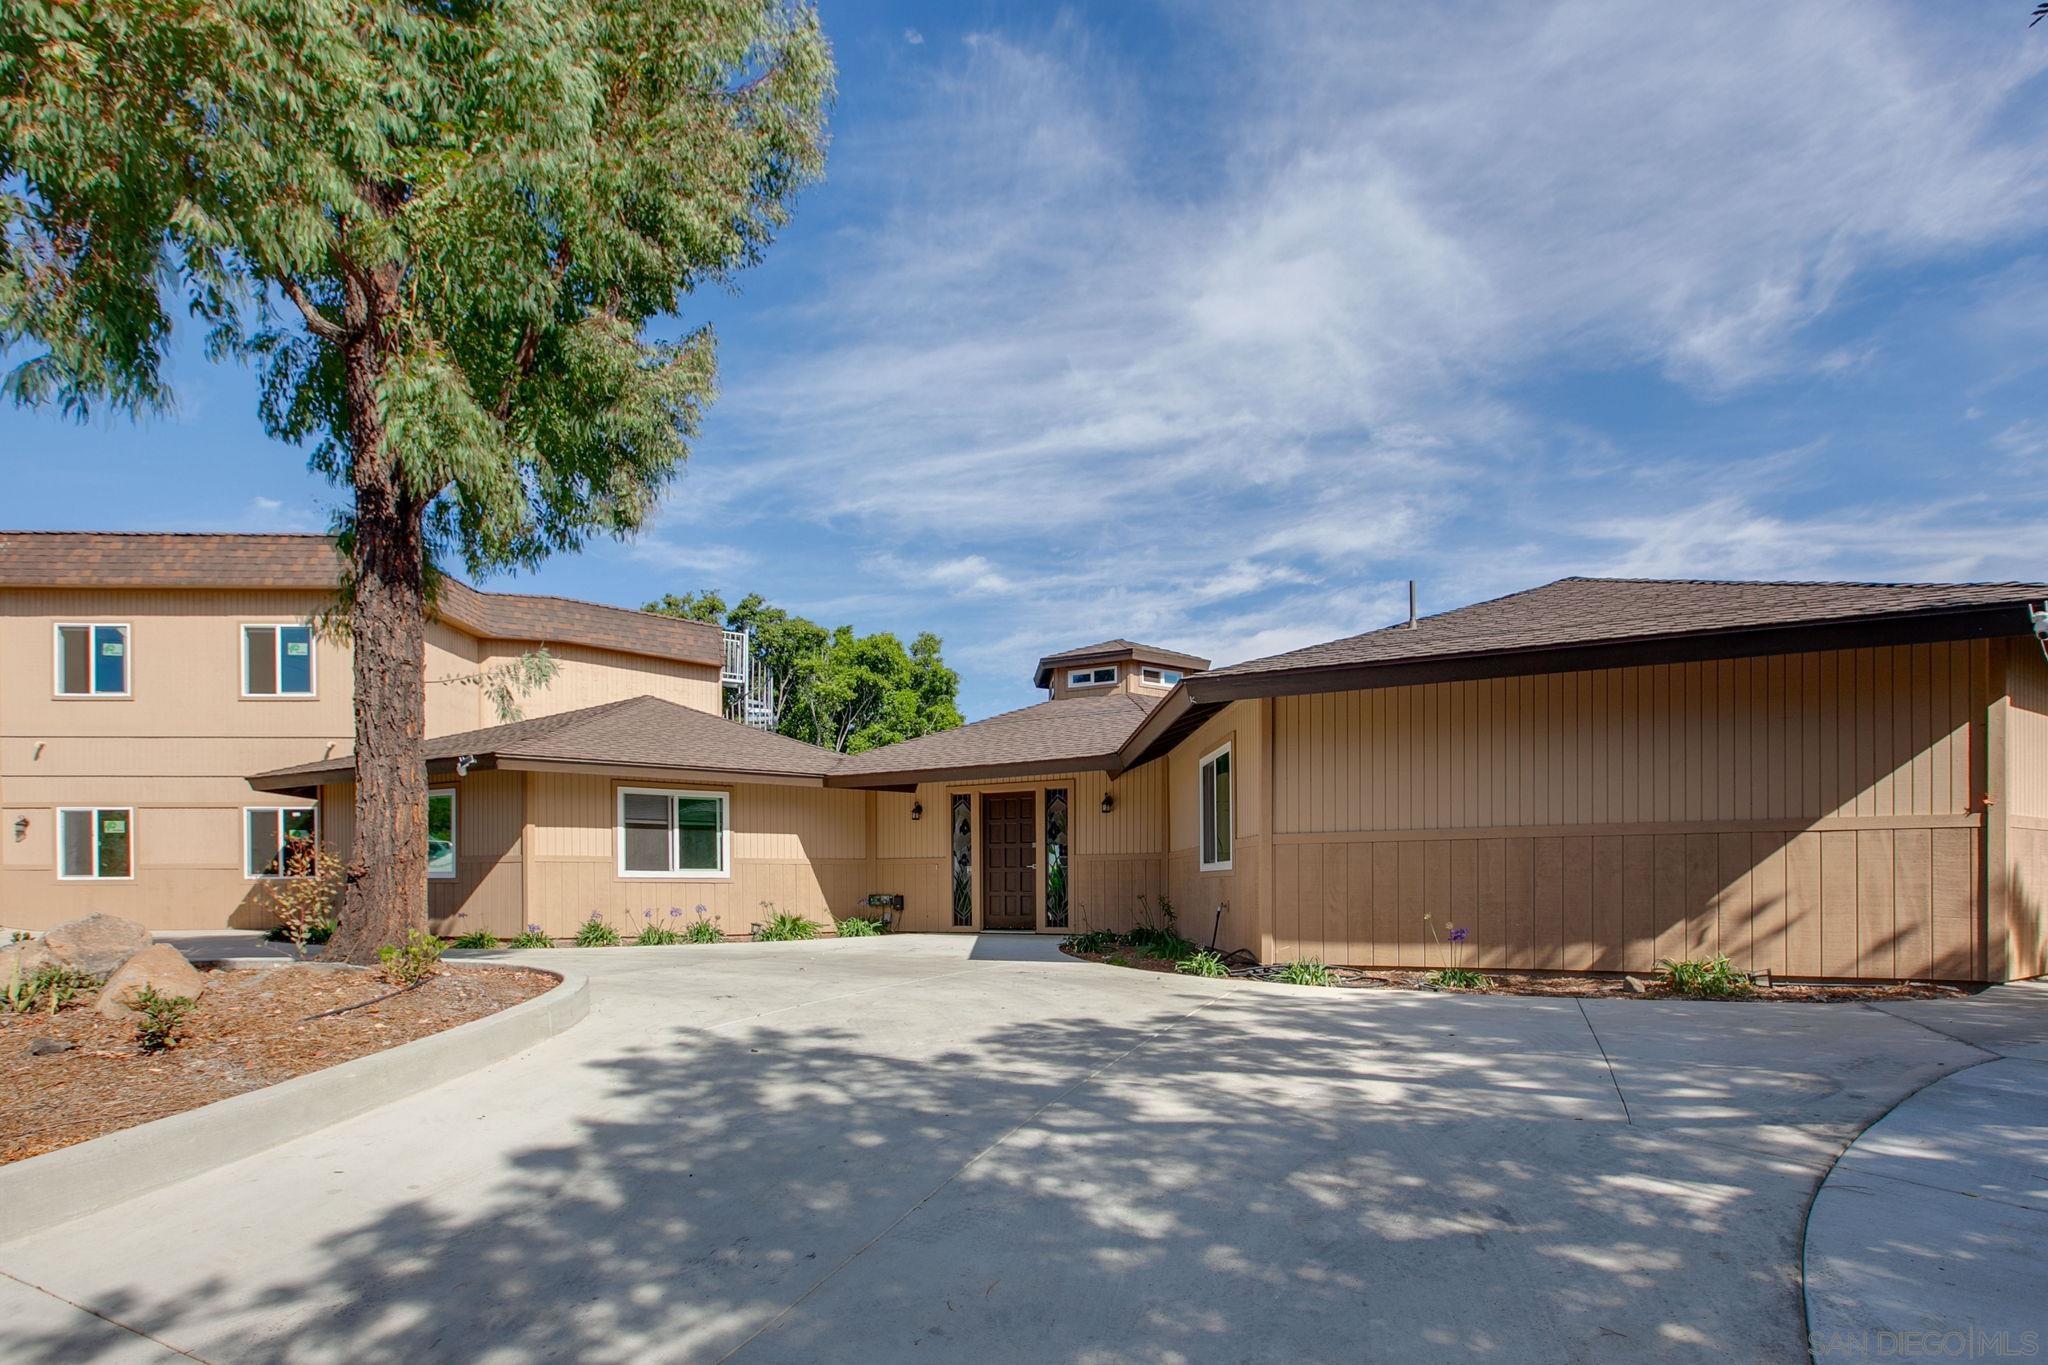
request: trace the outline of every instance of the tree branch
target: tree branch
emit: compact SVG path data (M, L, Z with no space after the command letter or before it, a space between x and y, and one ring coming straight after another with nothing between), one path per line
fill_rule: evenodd
M512 366L494 409L494 415L501 424L509 418L517 387L530 375L536 357L539 338L539 326L530 323L525 329L514 355ZM566 237L558 247L552 266L553 279L558 289L571 260L571 249Z
M348 338L347 330L327 317L318 308L295 281L286 279L281 282L282 292L295 304L304 317L309 331L317 337L330 342L339 343Z

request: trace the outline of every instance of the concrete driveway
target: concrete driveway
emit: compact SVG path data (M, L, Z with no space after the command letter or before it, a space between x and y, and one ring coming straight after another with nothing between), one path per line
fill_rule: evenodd
M1916 1023L1912 1007L1668 1004L1458 998L1214 983L1073 962L1040 940L909 937L811 944L535 953L593 976L592 1016L543 1047L361 1118L88 1218L0 1243L0 1355L15 1362L196 1357L220 1361L1061 1360L1805 1360L1800 1232L1816 1184L1842 1145L1904 1094L1987 1055L1968 1043L1968 1004Z

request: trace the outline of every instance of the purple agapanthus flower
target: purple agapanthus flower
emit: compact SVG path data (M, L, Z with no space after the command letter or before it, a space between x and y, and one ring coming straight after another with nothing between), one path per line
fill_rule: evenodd
M540 933L543 927L538 923L530 923L528 926L528 931L534 933Z
M643 911L643 918L651 920L653 918L654 912L650 909Z
M672 907L669 913L671 918L681 917L684 911L679 907Z
M1449 931L1449 938L1451 942L1461 944L1466 940L1469 931L1465 928L1459 927L1452 927Z

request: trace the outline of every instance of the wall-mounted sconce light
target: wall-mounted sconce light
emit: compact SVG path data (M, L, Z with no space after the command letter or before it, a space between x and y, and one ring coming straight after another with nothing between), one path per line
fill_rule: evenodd
M14 821L14 830L16 841L24 840L30 824L29 817L23 816Z
M1102 814L1107 815L1114 809L1115 801L1112 794L1105 792L1100 803L1099 809Z
M923 811L923 807L921 801L914 800L910 813L911 819L917 821L922 819Z

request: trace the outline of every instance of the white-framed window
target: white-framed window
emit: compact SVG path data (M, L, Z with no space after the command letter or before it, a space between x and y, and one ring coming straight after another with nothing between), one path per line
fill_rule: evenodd
M315 854L317 847L317 808L312 806L244 807L244 857L245 879L252 880L311 875L316 871Z
M54 669L56 693L62 697L130 697L130 626L124 623L59 623L54 626Z
M458 875L458 847L457 792L452 789L429 790L427 801L428 875L429 879L452 879Z
M247 624L242 626L242 695L246 698L269 697L310 697L316 694L315 651L311 628L304 624Z
M59 840L58 877L67 880L127 880L133 878L133 812L131 808L66 808L57 810Z
M1200 852L1200 870L1205 871L1228 871L1232 865L1234 821L1234 801L1231 745L1227 743L1201 760L1199 780Z
M726 792L620 787L617 796L618 869L620 877L723 878L730 876L729 845L729 796Z
M1163 669L1149 666L1141 668L1141 681L1146 684L1166 686L1173 686L1181 681L1183 674L1177 670Z
M1114 665L1088 669L1069 670L1068 685L1072 687L1112 684L1117 680L1118 672Z

